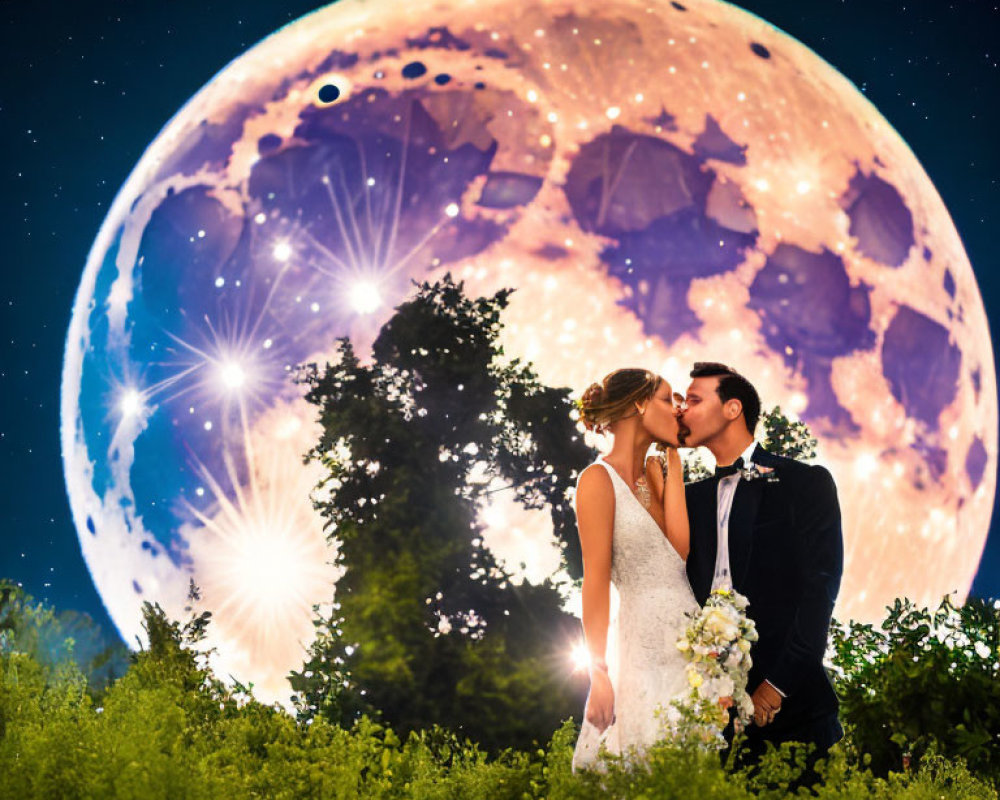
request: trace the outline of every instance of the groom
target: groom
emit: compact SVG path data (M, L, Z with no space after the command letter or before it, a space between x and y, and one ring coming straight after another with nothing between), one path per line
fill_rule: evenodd
M844 735L837 716L838 700L822 664L832 612L842 575L843 549L840 512L835 485L828 470L769 453L753 440L761 405L757 391L744 377L720 363L696 363L680 417L682 446L707 446L719 465L714 476L685 487L691 530L687 574L697 600L703 605L713 588L728 584L749 599L748 615L755 621L759 637L751 651L752 661L747 690L753 694L754 723L747 728L747 755L755 762L766 749L767 743L802 742L816 746L810 765Z

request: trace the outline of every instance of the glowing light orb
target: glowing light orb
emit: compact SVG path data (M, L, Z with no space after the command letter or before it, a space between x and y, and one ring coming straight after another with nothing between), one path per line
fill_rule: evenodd
M350 304L355 311L360 314L371 314L378 310L382 303L382 296L378 286L370 281L360 280L353 284L350 290Z
M142 407L142 402L141 395L137 390L129 390L124 393L120 402L120 409L122 414L128 416L134 415L139 413Z
M573 667L573 671L580 672L587 670L590 665L590 659L589 652L585 643L581 642L573 647L570 656L570 660Z
M450 271L474 295L514 286L502 341L507 355L533 361L542 382L581 389L613 367L635 364L660 370L681 390L693 360L722 360L738 366L757 383L765 402L798 412L820 439L820 458L838 479L848 564L836 613L871 620L898 594L926 603L970 586L987 532L996 482L996 381L986 318L970 264L941 199L909 149L860 92L809 50L756 17L720 2L457 2L342 0L282 29L225 68L170 120L121 189L89 253L68 331L61 409L65 475L83 553L109 612L128 643L141 635L141 603L149 598L181 618L189 579L201 585L219 672L254 682L262 699L287 699L286 676L313 635L311 605L333 599L334 558L310 498L319 470L300 458L317 440L315 414L292 379L294 364L329 359L338 337L349 335L362 355L415 280L433 280ZM518 510L500 490L482 508L484 540L522 580L558 571L548 512ZM141 398L119 392L112 376L142 375Z
M275 260L282 262L288 261L292 254L292 246L287 242L279 242L274 246L273 253Z
M222 365L220 372L220 377L223 384L227 389L235 390L240 388L246 383L246 375L243 369L238 363L233 362L229 362Z

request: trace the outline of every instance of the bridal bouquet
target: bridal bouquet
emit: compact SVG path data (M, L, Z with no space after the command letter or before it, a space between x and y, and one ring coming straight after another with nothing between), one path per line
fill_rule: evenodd
M753 703L747 691L747 677L752 663L750 655L751 644L758 639L755 623L746 615L747 599L731 588L720 588L713 591L703 607L691 616L691 621L684 634L677 640L677 647L688 660L686 671L690 688L687 693L674 702L679 733L711 746L725 747L722 732L729 720L729 707L735 708L735 723L738 731L753 715Z

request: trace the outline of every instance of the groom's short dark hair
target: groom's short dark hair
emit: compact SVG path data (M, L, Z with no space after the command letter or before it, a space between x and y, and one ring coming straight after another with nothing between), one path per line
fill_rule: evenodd
M759 420L761 408L761 401L755 388L746 378L731 368L723 364L715 362L696 362L689 376L693 378L708 377L719 377L717 392L723 404L732 399L741 401L745 423L749 432L753 434Z

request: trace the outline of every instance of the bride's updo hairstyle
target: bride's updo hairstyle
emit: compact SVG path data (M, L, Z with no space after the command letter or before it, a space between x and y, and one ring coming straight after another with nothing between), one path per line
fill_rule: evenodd
M587 430L604 433L612 423L636 414L635 403L645 403L654 395L662 380L661 377L647 370L635 368L623 368L606 375L600 383L593 383L587 388L578 404L581 420Z

